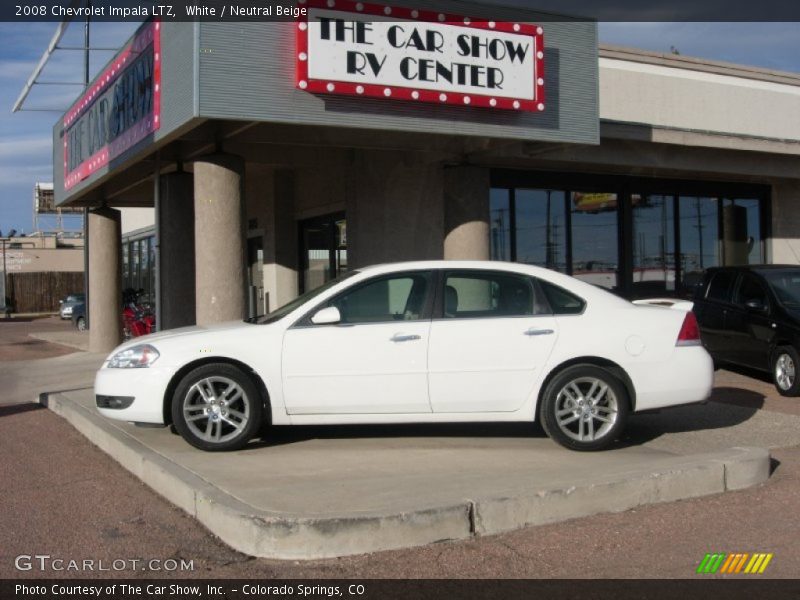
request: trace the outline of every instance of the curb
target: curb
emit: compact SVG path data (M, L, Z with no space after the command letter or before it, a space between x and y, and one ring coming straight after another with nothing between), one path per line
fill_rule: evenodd
M669 466L593 482L585 485L541 490L531 494L512 497L465 499L446 506L385 514L364 514L317 518L255 509L160 454L111 424L100 415L57 392L40 394L38 402L64 418L93 443L159 494L195 518L230 547L248 555L276 559L321 559L418 546L444 541L461 540L601 513L620 512L642 505L674 501L745 488L766 481L770 474L770 453L762 448L738 447L719 452L677 458Z

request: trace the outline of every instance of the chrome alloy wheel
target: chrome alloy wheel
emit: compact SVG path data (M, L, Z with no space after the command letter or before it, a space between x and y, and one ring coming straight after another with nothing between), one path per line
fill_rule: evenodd
M592 377L580 377L569 382L558 392L555 410L557 424L562 432L571 439L583 442L589 442L602 439L616 423L618 416L618 400L613 390L602 380Z
M244 430L250 417L250 402L243 389L234 380L221 376L211 376L198 381L188 389L183 399L182 408L187 427L198 438L213 443L225 442L235 437Z
M795 382L796 374L796 369L794 361L790 355L784 352L782 352L778 357L775 363L775 380L780 389L786 391L792 388Z

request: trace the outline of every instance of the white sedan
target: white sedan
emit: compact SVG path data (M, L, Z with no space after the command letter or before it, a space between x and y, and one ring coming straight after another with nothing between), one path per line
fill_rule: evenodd
M712 390L713 362L702 346L693 313L655 306L638 306L582 281L542 268L510 263L430 261L376 266L360 269L311 291L270 314L254 320L178 329L137 338L117 348L98 371L94 387L99 411L109 418L144 424L173 424L187 442L203 450L241 449L265 424L290 425L519 421L532 422L539 419L551 439L575 451L607 448L620 434L630 412L704 401Z

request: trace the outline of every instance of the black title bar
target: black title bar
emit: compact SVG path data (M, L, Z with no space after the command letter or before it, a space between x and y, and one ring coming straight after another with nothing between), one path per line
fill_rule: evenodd
M564 14L579 20L594 20L608 22L800 22L800 2L788 0L702 0L663 0L659 2L643 2L639 0L477 0L473 2L425 0L388 0L383 4L412 6L418 8L468 14L479 10L478 18L492 18L493 6L497 6L498 21L508 14L508 8L514 8L541 13L537 21L564 20ZM166 22L191 21L215 22L228 21L291 21L301 16L304 6L296 0L157 0L150 2L142 0L4 0L0 5L0 22L85 20L87 16L94 21L139 21L155 16Z

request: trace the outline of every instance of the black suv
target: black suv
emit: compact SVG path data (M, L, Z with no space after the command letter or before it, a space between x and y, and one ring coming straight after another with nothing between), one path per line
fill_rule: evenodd
M776 388L782 396L800 396L800 357L797 352L800 347L800 266L782 265L749 265L745 266L710 268L706 271L701 285L696 290L693 309L700 327L702 342L717 364L733 364L771 373Z

